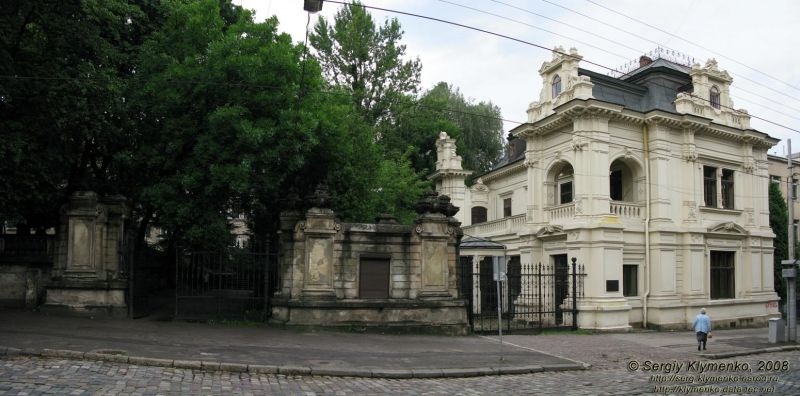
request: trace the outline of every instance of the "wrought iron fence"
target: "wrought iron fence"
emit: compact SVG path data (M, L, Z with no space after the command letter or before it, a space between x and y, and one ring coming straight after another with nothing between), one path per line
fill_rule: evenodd
M264 320L270 316L270 298L278 284L278 276L276 254L265 252L253 252L236 248L232 248L222 251L201 251L179 252L176 261L176 293L175 318L204 320L211 319Z
M461 293L468 303L468 317L472 331L477 333L498 331L498 326L502 326L504 332L537 332L547 328L564 328L577 329L577 300L583 298L585 273L584 266L574 262L569 266L565 261L552 264L522 264L511 261L508 266L507 281L501 283L499 294L492 273L490 260L485 260L474 265L471 260L462 260L461 283ZM502 318L498 321L498 298L501 304Z
M12 235L0 235L0 257L52 262L54 256L55 246L55 236L51 235Z

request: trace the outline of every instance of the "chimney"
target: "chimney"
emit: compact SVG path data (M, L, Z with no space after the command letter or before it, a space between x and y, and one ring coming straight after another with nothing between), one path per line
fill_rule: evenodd
M654 62L653 61L649 56L644 55L640 57L639 61L640 67L644 67Z

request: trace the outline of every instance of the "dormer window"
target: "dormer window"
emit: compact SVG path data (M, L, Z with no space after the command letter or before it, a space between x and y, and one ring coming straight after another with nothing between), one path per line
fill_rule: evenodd
M709 99L711 106L717 109L721 108L720 107L720 93L717 87L713 85L710 91Z
M561 80L560 76L556 75L553 80L552 83L552 97L553 99L557 97L560 94L561 90Z

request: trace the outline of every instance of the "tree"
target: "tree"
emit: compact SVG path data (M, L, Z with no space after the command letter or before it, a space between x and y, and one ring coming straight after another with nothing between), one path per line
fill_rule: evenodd
M459 132L460 145L463 161L463 167L481 174L489 171L498 161L503 149L503 124L499 107L489 102L480 102L476 103L471 99L465 98L458 88L444 82L441 82L425 94L424 98L435 99L445 103L443 113L447 120L456 126Z
M350 92L354 104L368 122L374 125L391 120L394 107L402 100L404 95L416 96L420 79L421 64L418 59L408 61L403 59L406 47L400 43L403 33L396 19L387 20L381 27L376 26L371 15L356 1L341 8L334 17L332 25L320 16L309 39L328 81L334 85L345 88Z
M304 166L307 156L320 142L319 107L324 101L319 90L322 81L319 67L313 62L306 65L306 74L301 73L302 47L293 45L289 35L277 33L277 19L271 18L262 23L255 23L250 12L218 0L204 0L194 2L166 1L167 16L163 26L144 46L135 79L136 93L132 100L139 124L137 144L128 154L128 181L140 184L134 196L142 209L141 235L150 220L169 232L173 240L181 240L194 247L228 246L231 236L228 229L229 218L239 213L252 213L261 207L275 213L281 210L275 203L293 175ZM304 95L300 95L301 84L306 87Z
M102 193L118 193L112 170L115 155L130 142L129 135L130 125L125 98L127 80L133 72L132 61L142 43L158 23L158 13L153 1L140 1L135 4L121 0L98 1L94 0L35 1L11 0L0 4L0 123L2 127L0 134L0 181L0 219L25 221L32 227L52 227L58 220L58 209L69 194L78 189L92 189Z
M781 262L788 258L788 208L777 183L769 182L769 220L771 229L775 235L774 244L775 248L774 257L774 288L782 300L786 298L783 279L781 271Z

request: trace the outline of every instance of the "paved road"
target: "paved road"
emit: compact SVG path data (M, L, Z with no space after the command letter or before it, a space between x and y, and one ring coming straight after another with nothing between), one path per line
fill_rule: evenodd
M631 371L627 369L628 362L620 362L617 367L584 371L541 373L512 376L499 376L466 378L397 380L364 378L261 375L162 368L100 362L22 357L0 359L0 395L15 395L65 394L69 395L92 394L154 395L159 394L219 394L250 395L263 394L316 395L473 395L496 394L521 395L584 395L647 394L658 393L654 386L686 386L692 388L703 385L718 387L706 393L719 394L763 394L800 395L800 354L795 351L747 356L734 359L710 360L692 358L658 361L662 363L678 362L685 365L678 374L697 379L701 375L695 371L687 371L686 365L693 361L701 362L749 364L754 373L711 371L709 375L730 375L734 380L713 381L708 384L691 384L668 377L653 382L652 377L656 372ZM787 362L788 369L761 373L757 371L760 364L766 361ZM725 391L726 386L772 387L752 392L743 389L738 392ZM745 375L763 374L773 377L761 382L744 382ZM682 394L685 389L667 388L665 393ZM636 361L643 368L646 360Z

